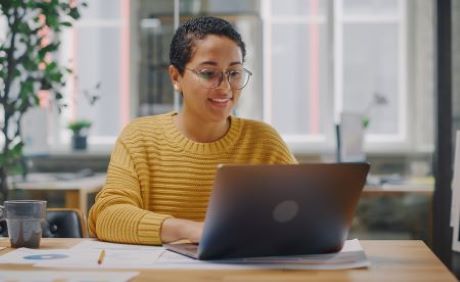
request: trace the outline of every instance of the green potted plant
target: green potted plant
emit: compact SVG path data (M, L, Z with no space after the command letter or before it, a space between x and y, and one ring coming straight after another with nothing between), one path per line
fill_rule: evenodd
M68 123L67 128L71 130L72 134L71 145L73 150L87 150L87 139L90 127L92 126L92 122L85 118L80 118L72 121ZM95 104L100 98L99 92L101 88L101 82L97 82L91 89L87 89L83 90L83 101L87 102L89 106L94 106ZM78 77L75 78L78 80Z
M61 43L60 32L65 28L72 26L74 20L79 19L81 8L87 5L85 1L51 0L0 0L0 15L6 26L5 35L0 43L0 111L2 115L0 126L0 203L7 198L8 189L7 180L8 175L19 173L23 170L21 164L24 143L21 132L21 121L25 113L30 109L39 106L40 100L38 94L40 90L47 90L50 95L50 102L60 110L64 105L62 101L63 95L60 90L65 85L66 79L65 75L71 71L60 64L57 54Z
M73 121L69 123L67 127L72 131L72 148L75 150L83 150L87 149L87 141L88 131L92 124L92 122L88 120L84 119L79 119Z

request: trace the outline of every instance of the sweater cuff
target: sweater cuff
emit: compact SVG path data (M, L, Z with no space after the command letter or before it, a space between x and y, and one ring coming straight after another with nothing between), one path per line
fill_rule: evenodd
M151 212L147 212L141 220L138 226L138 236L140 244L151 245L160 245L162 244L160 236L161 232L161 228L164 220L173 217L170 215L160 214Z

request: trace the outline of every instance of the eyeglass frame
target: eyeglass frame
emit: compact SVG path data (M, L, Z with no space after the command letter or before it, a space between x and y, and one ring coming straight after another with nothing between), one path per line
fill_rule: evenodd
M200 83L204 88L209 89L216 89L221 85L224 80L224 76L225 76L229 85L232 90L241 90L245 87L246 87L249 81L251 76L253 75L251 71L243 67L242 71L246 73L248 76L247 80L241 88L232 88L229 75L232 70L221 71L217 71L220 73L220 77L219 82L215 87L206 87L204 86ZM200 79L205 79L200 73L197 69L189 68L185 67L184 69L192 72Z

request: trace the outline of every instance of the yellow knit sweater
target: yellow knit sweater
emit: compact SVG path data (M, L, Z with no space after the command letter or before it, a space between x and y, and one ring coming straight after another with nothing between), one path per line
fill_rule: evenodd
M220 139L211 143L199 143L189 140L176 128L173 119L176 112L161 115L139 118L132 122L125 128L115 144L108 169L106 182L102 190L96 197L96 201L89 214L89 225L90 233L102 240L125 243L161 245L160 234L162 222L169 217L175 217L200 221L204 219L216 171L217 165L222 163L233 164L285 164L297 162L275 130L262 122L231 117L230 130Z

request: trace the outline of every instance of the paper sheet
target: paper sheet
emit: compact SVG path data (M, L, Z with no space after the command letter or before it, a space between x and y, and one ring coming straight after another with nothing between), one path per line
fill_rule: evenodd
M460 187L460 131L456 131L456 139L455 154L454 163L453 176L451 186L452 191L451 204L451 209L450 226L455 227L459 220L459 209Z
M19 248L0 256L0 264L10 263L11 264L34 264L38 262L45 261L53 261L62 260L68 258L72 255L69 249L37 249Z
M162 250L165 248L158 246L135 245L131 244L124 244L105 242L93 239L91 240L85 240L74 246L69 250L91 250L95 249L100 250L104 249L105 250L118 250L139 251L145 251Z
M103 281L112 282L122 282L127 281L138 275L138 272L110 272L106 271L102 272L98 272L92 271L93 272L83 271L74 272L64 271L14 271L2 270L0 273L0 281L23 282L49 282L61 281L72 282L105 282Z
M35 266L46 267L84 268L129 269L214 269L218 270L227 269L344 269L368 267L370 263L365 254L358 240L354 239L346 242L344 248L338 253L330 254L272 257L250 258L213 261L203 261L192 259L182 255L171 252L161 247L156 247L114 244L95 241L85 241L68 250L69 256L59 260L43 260L35 262ZM101 265L97 265L97 258L101 249L104 249L106 253L104 261ZM20 252L21 248L13 252ZM21 254L15 258L19 260Z

